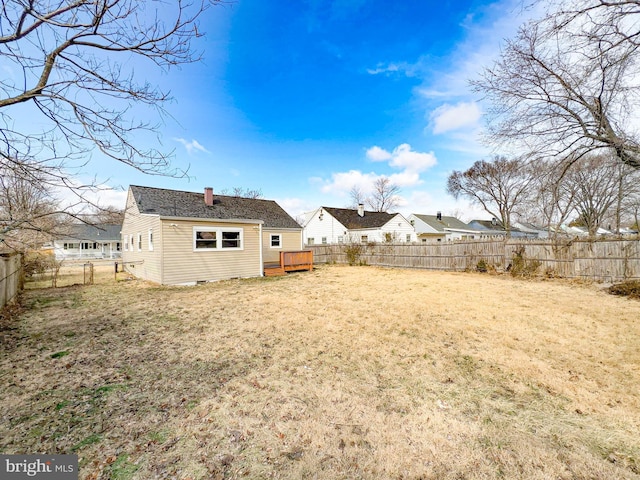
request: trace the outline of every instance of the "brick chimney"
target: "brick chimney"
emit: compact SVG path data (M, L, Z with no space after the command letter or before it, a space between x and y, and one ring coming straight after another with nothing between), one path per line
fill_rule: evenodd
M209 206L213 206L213 188L211 187L205 187L204 192L204 200L206 205Z
M357 209L358 214L360 217L364 217L364 204L360 203L359 205L358 203L358 211Z

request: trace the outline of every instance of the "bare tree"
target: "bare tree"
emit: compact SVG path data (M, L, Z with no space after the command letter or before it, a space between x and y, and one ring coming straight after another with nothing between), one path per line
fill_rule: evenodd
M32 182L17 175L13 172L0 167L0 250L7 249L14 251L24 252L50 239L49 234L55 231L62 231L65 225L65 219L62 215L62 210L57 207L57 200L45 184Z
M496 156L490 161L480 160L475 162L467 171L453 171L448 178L447 190L454 198L465 197L481 207L488 213L501 220L508 236L510 236L513 215L518 213L517 209L526 205L527 198L530 193L530 186L534 177L533 173L525 159L511 159L501 156Z
M72 178L84 166L90 152L95 150L107 157L148 173L181 176L186 172L171 167L171 152L162 151L160 137L145 146L144 139L157 132L157 124L135 120L130 111L133 105L147 106L160 116L165 113L163 105L170 99L169 95L147 81L151 74L140 78L133 69L140 62L146 62L161 71L200 59L191 47L191 40L199 35L197 19L215 0L160 2L141 0L7 0L2 3L0 22L0 54L6 74L0 77L0 168L34 186L45 185L49 188L67 188L83 199L82 188L89 189L97 184L79 186ZM25 223L14 223L3 228L21 228ZM30 118L28 123L20 124L19 117Z
M599 228L603 225L604 220L614 209L618 198L621 179L624 185L625 179L620 173L619 163L613 155L590 155L584 157L582 161L573 163L566 173L566 181L575 186L575 198L574 207L577 214L576 224L577 223L587 228L590 237L595 237Z
M400 191L400 187L392 183L388 177L382 176L374 182L372 194L366 200L367 203L372 210L378 212L387 212L397 207L399 203L398 195Z
M571 3L563 0L554 3L554 9L542 19L525 24L514 39L508 41L498 61L471 84L491 102L488 112L488 141L519 146L544 156L551 156L578 161L587 153L612 149L620 161L640 169L640 141L629 120L640 105L640 78L637 23L640 19L640 2L592 0L579 3L579 8L571 7Z
M125 211L119 208L111 206L107 206L96 209L91 216L90 221L99 224L106 224L121 225L124 220Z
M361 188L355 185L354 185L349 192L350 198L350 203L348 206L348 208L356 209L360 204L364 205L367 201L366 196Z
M568 166L562 162L538 160L535 166L536 174L533 179L531 186L532 194L529 198L529 205L527 209L528 217L546 227L554 238L560 233L559 227L568 221L574 210L577 185L567 179L564 174Z
M227 195L237 197L256 199L264 198L261 189L252 189L240 187L234 187L230 190L228 189L224 189L220 191L220 195Z

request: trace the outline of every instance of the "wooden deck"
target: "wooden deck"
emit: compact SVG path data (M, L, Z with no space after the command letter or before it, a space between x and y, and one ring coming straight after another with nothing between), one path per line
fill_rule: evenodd
M310 250L306 250L302 251L298 251L280 252L280 258L279 263L268 263L264 265L264 276L280 276L284 275L288 272L294 271L313 270L313 252Z

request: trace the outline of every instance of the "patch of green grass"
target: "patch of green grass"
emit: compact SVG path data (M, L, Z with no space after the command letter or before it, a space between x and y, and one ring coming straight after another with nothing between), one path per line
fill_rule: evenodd
M71 451L75 452L87 446L97 443L102 439L101 435L97 434L91 434L91 435L87 437L75 445L71 448Z
M139 466L129 462L129 456L126 454L120 454L114 462L110 467L109 478L112 480L127 480L132 478L134 473L139 469Z
M94 395L95 397L112 392L112 391L122 389L128 389L127 385L123 384L114 384L110 385L106 385L99 387L94 391Z
M49 356L53 359L61 358L69 354L70 352L69 350L66 350L64 351L57 352Z
M55 409L57 411L61 410L69 404L69 401L65 400L56 404Z

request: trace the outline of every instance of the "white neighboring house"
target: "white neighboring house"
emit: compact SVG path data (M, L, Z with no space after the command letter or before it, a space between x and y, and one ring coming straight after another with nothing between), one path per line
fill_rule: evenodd
M53 240L55 258L58 260L81 259L115 259L121 257L121 225L111 224L90 225L86 224L71 225L66 235Z
M528 222L518 221L513 224L514 227L520 231L533 236L540 239L545 239L549 237L549 230L545 229L534 224Z
M440 211L435 215L410 214L409 219L416 232L419 241L425 243L429 241L447 241L480 238L480 232L454 217L448 216L443 216Z
M326 207L320 207L313 211L304 214L303 239L305 245L330 244L355 242L362 243L376 242L409 243L417 241L415 230L409 221L399 213L365 211L361 204L357 209L350 209Z

